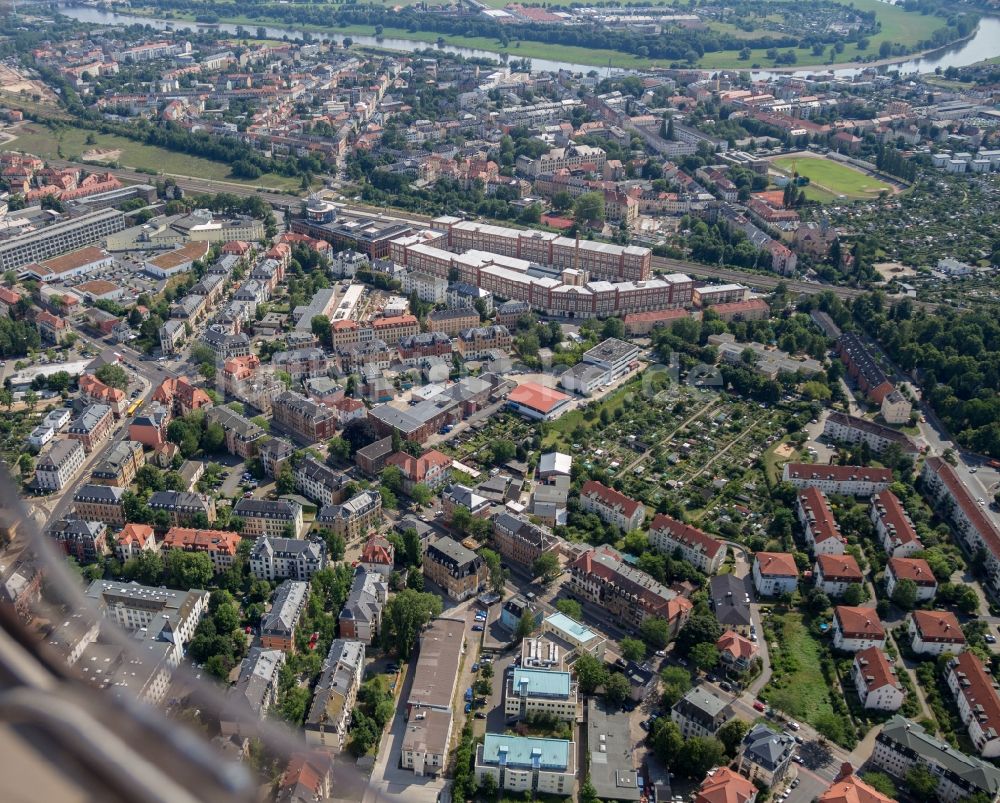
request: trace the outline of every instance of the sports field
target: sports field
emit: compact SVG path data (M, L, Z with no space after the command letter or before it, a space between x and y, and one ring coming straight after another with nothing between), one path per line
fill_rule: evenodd
M877 198L881 191L893 192L893 188L880 180L843 164L821 157L801 155L780 157L773 160L772 165L789 176L795 173L810 179L810 185L805 188L807 197L822 202L829 202L846 199L852 200Z

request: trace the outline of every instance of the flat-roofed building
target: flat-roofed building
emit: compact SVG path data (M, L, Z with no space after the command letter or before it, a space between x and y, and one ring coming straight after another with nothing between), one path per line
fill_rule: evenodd
M589 776L599 798L605 801L639 801L643 796L643 791L640 787L630 735L629 718L627 713L610 711L604 702L592 697L587 704L587 749L589 753Z
M447 763L453 724L453 717L450 711L434 709L420 709L412 712L407 720L401 747L401 767L413 771L416 776L438 776L443 772Z
M573 742L565 740L487 733L483 743L477 746L475 765L476 784L482 784L483 776L492 775L498 788L515 793L524 791L563 796L571 795L574 789L576 774L576 746Z
M564 660L568 662L576 655L585 653L601 659L605 653L606 642L605 638L585 625L558 611L543 619L541 629L546 638L552 641L558 646L562 647Z

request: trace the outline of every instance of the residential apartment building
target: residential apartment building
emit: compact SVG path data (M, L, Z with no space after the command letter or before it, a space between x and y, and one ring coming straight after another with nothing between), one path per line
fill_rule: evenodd
M59 491L75 478L83 466L86 459L86 452L82 444L76 440L58 440L53 444L52 448L37 461L35 468L34 484L40 491Z
M473 308L460 308L458 309L432 310L427 316L427 323L429 331L442 333L450 337L457 337L460 332L477 327L481 321L478 311Z
M272 403L273 420L286 432L301 443L310 444L331 439L336 432L337 418L335 411L294 392L286 391L275 398Z
M448 290L448 279L419 271L408 271L403 274L402 281L402 292L408 296L415 294L421 300L433 304L445 304Z
M371 644L381 631L382 611L388 599L389 587L384 574L369 571L363 567L359 567L355 572L350 591L343 607L338 615L339 631L342 637L355 639L366 644Z
M864 708L882 711L897 711L904 701L906 692L896 673L896 669L890 662L881 648L872 646L856 652L852 668L852 676L860 701Z
M252 647L241 663L238 680L229 693L230 698L238 701L243 712L249 712L255 719L263 719L275 704L278 697L280 671L285 662L286 654L279 650L266 650L259 647ZM220 724L222 734L228 737L234 735L249 735L256 730L250 727L237 715L230 717L224 712Z
M152 511L163 510L168 513L171 527L180 527L192 525L197 526L198 521L203 515L209 524L216 520L216 510L214 500L210 497L200 494L176 491L159 491L153 493L148 500L148 505Z
M817 803L895 803L895 799L880 792L853 773L853 766L849 763L845 763L832 784L824 793L817 798Z
M727 767L720 767L709 771L693 798L694 803L755 803L759 790L752 782Z
M167 532L161 545L164 550L178 549L190 552L205 552L211 560L215 574L225 571L234 565L241 537L236 532L216 530L207 530L179 527L171 527Z
M365 661L365 645L359 641L340 638L333 641L324 662L322 671L318 680L312 702L303 727L307 744L328 748L343 749L359 689L363 680Z
M851 554L837 555L829 555L819 554L814 565L814 574L815 586L829 596L836 597L842 596L851 585L864 583L864 576L855 558Z
M918 610L912 612L907 619L907 630L911 640L911 647L915 653L930 655L941 655L945 653L959 654L963 652L966 646L966 640L958 620L953 613L945 611L928 611Z
M580 505L584 511L596 513L606 523L612 524L625 532L641 528L645 520L646 511L642 503L628 497L614 489L593 480L588 480L580 489Z
M792 594L797 589L799 573L793 556L789 553L759 552L755 554L752 569L753 582L758 594L765 596L774 596L784 594Z
M534 668L515 667L513 674L504 681L504 714L508 720L513 718L522 719L533 714L544 714L552 716L561 721L576 722L581 715L577 684L569 672Z
M493 529L492 542L498 553L506 560L513 561L523 566L530 566L543 554L557 550L560 540L547 529L510 513L505 510L492 519Z
M913 582L916 587L916 603L932 600L936 594L938 586L937 581L927 561L921 558L901 558L891 557L887 562L885 573L886 592L887 596L892 597L900 581L907 580Z
M870 761L873 768L883 771L903 783L907 774L915 765L928 769L937 782L936 797L943 803L958 803L981 793L989 801L1000 800L1000 771L993 764L965 754L927 733L921 725L897 715L884 725L877 737Z
M907 513L896 495L887 489L874 495L870 500L869 516L874 525L881 544L887 555L894 557L910 557L924 548Z
M276 649L288 652L294 650L297 628L308 599L309 584L303 581L285 580L278 588L272 601L270 610L262 617L260 626L261 646L267 649Z
M242 533L245 537L257 538L261 536L298 538L303 529L302 507L299 503L289 499L267 500L242 498L233 507L233 514L243 520L244 526Z
M115 555L123 563L133 557L137 557L143 552L147 551L154 552L159 550L152 527L145 524L131 523L124 526L115 538Z
M137 472L145 463L143 444L137 441L129 440L117 442L106 455L94 465L91 471L90 482L96 484L103 484L127 489L135 478Z
M725 559L727 551L725 543L692 526L663 514L656 514L649 531L649 542L660 551L668 555L672 555L679 550L682 558L707 575L713 575L720 569Z
M888 469L853 466L823 465L796 463L786 463L783 470L783 480L790 483L798 489L816 488L828 494L868 497L885 490L893 481L892 471Z
M919 453L919 448L908 436L896 429L859 417L835 411L829 413L824 425L823 434L832 441L854 445L862 443L866 444L873 453L880 454L891 446L898 446L904 455L915 459Z
M475 764L475 776L477 785L481 785L483 777L489 775L493 777L498 789L514 793L529 792L565 797L574 790L576 775L576 744L570 741L555 739L487 733L483 742L477 746Z
M327 565L327 546L321 538L301 539L263 536L256 539L249 560L251 574L259 579L271 581L290 579L304 581L311 580L312 576Z
M59 544L65 555L72 557L81 565L89 564L108 553L107 538L108 525L101 521L91 521L75 518L58 520L49 530L49 536Z
M847 652L855 652L872 647L883 649L885 645L885 630L874 608L839 605L834 608L833 627L833 643L835 648Z
M9 238L0 243L0 271L16 270L32 262L40 262L73 250L90 246L108 236L125 230L125 215L117 209L103 209L74 217L67 217L49 225L28 231L23 234Z
M625 563L620 552L607 545L598 548L588 549L568 566L570 573L569 590L576 598L590 602L604 609L628 628L638 630L646 617L659 617L667 620L674 635L686 622L692 609L691 603L645 573Z
M476 327L464 330L460 333L455 343L456 352L464 359L471 360L482 360L492 352L499 351L506 354L511 350L512 338L508 329L500 324L486 327Z
M714 737L721 725L732 717L731 704L717 696L706 686L694 686L671 708L671 718L678 726L685 740L697 737Z
M439 451L431 449L416 457L404 452L395 452L386 460L386 464L399 468L403 476L403 491L409 495L418 484L422 484L433 492L439 489L448 483L453 459Z
M995 680L978 656L971 652L964 652L949 662L946 678L950 690L955 699L962 722L966 725L969 736L979 755L985 758L996 758L1000 753L1000 703Z
M362 550L358 565L367 571L386 576L390 576L394 570L395 551L392 542L378 534L373 534L368 537Z
M80 486L74 495L73 502L74 516L93 521L102 521L111 525L124 526L125 520L123 498L127 489L115 486L88 484Z
M344 489L348 482L346 475L333 469L310 455L302 458L292 471L296 489L305 496L318 504L323 506L336 505L343 501L344 495Z
M924 492L949 520L968 551L973 553L982 548L986 555L985 569L990 583L994 590L1000 589L1000 530L981 507L955 471L943 458L936 456L927 459L921 474Z
M266 434L262 428L252 421L225 406L217 406L207 410L205 415L209 423L218 423L225 433L225 440L227 451L231 454L246 460L256 456L261 443L265 438Z
M342 536L349 543L360 539L378 526L382 519L382 499L380 493L369 491L363 491L341 504L328 506L321 509L316 520L317 526L330 529L335 533Z
M373 331L373 339L379 339L388 344L396 344L403 338L415 335L421 331L418 319L412 315L406 314L389 317L377 318L371 321L371 327Z
M768 787L773 787L780 783L785 776L798 746L793 737L783 733L777 733L763 724L758 724L750 729L742 741L737 758L737 769L739 773L752 781L760 783Z
M797 505L799 521L803 529L804 537L810 551L815 555L843 555L846 547L846 538L841 534L835 518L824 493L815 487L808 487L797 493Z
M443 590L451 600L462 601L478 594L485 588L488 580L488 569L482 558L446 535L428 546L423 558L423 571L425 576Z
M114 425L114 417L111 407L103 404L91 404L82 411L78 417L71 422L67 434L67 438L79 441L88 454L104 443L110 435Z
M429 358L451 358L453 347L451 339L448 335L440 332L425 332L413 336L402 338L397 347L399 358L404 365L413 366L419 365Z

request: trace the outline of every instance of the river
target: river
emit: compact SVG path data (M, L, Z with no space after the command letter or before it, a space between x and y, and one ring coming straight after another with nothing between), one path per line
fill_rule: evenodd
M962 67L1000 55L1000 17L984 16L973 35L968 39L917 58L907 59L878 68L886 72L896 71L903 74L934 72L937 68ZM125 25L140 24L163 30L169 25L178 30L196 27L191 23L181 21L173 22L137 15L115 13L87 6L65 6L59 12L82 22L105 25ZM352 33L350 37L355 44L402 52L412 52L425 49L437 49L471 58L488 58L496 61L499 57L496 52L450 45L439 46L429 43L389 37L380 38ZM585 73L595 70L602 76L623 70L545 59L531 58L532 71L550 71L567 70L572 72ZM825 68L818 66L789 73L796 76L829 75L840 77L853 77L860 74L866 67ZM263 26L268 37L276 39L296 39L304 37L304 31L283 27L247 25L241 27L251 32ZM334 27L328 32L309 32L313 38L343 38ZM238 26L230 23L219 23L216 27L223 32L235 34ZM752 71L753 78L767 78L777 76L778 72ZM520 58L515 49L510 52L511 58Z

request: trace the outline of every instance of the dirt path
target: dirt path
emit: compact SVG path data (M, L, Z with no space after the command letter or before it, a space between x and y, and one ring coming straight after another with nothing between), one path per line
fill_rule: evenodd
M696 420L704 414L708 412L719 404L718 400L714 400L706 403L706 405L693 414L687 419L678 425L667 435L655 444L639 455L630 463L622 469L623 474L629 472L641 464L651 456L653 449L667 442L682 428Z

